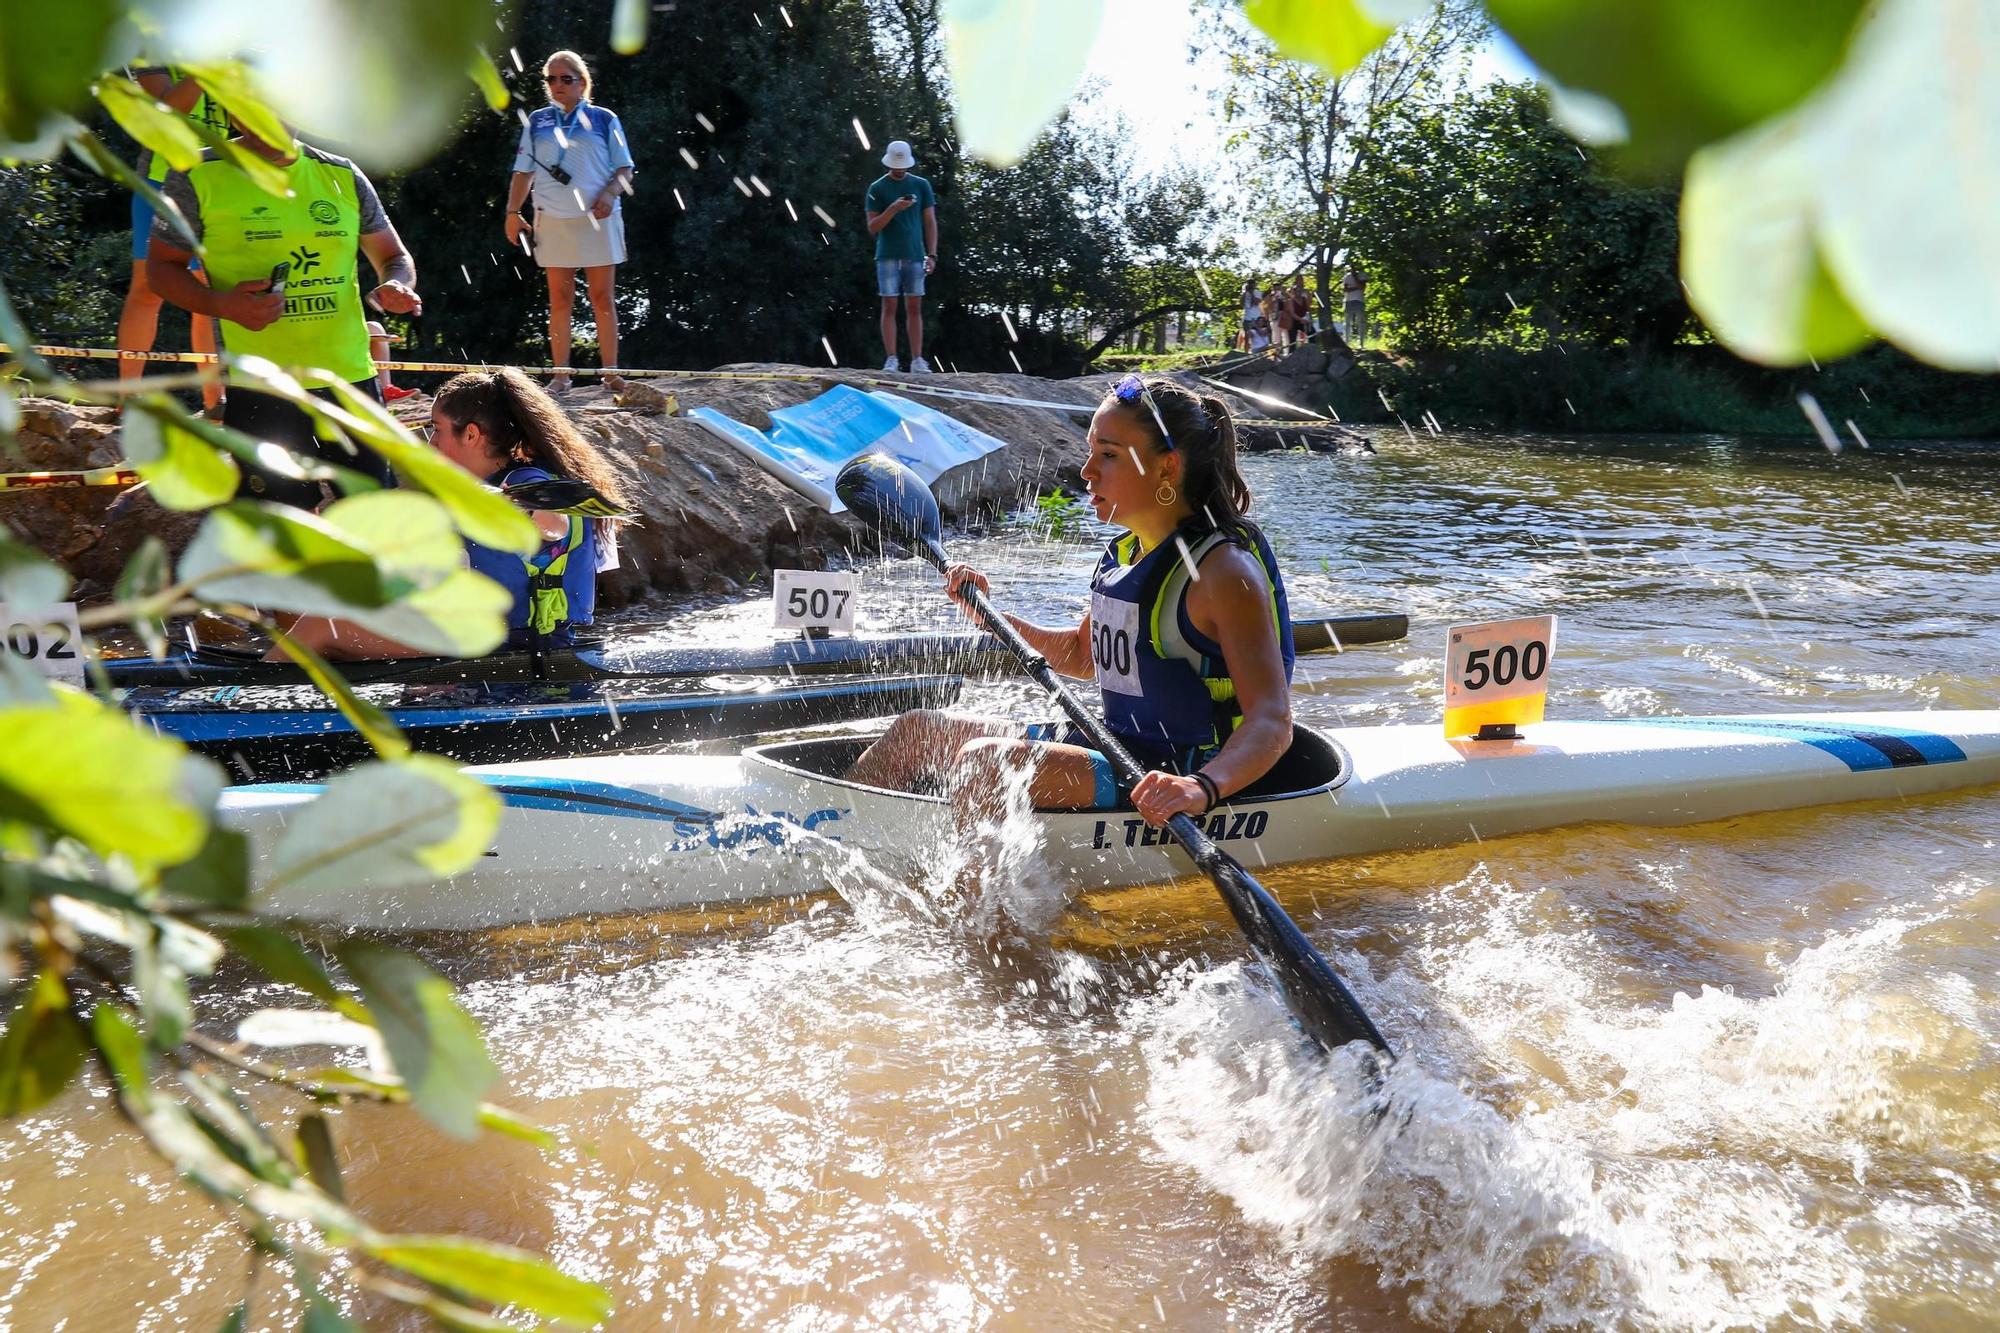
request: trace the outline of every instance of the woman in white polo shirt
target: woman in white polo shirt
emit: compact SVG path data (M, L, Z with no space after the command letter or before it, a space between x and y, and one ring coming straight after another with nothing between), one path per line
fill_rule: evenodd
M617 114L591 103L592 79L582 56L563 49L545 59L543 73L550 105L533 112L523 129L508 194L504 231L511 246L528 233L531 252L546 274L550 303L550 338L553 363L560 370L548 388L559 393L571 388L569 369L575 272L584 270L604 368L608 371L618 364L618 328L614 297L615 266L627 258L620 197L631 193L634 164ZM519 212L532 191L535 211L532 229ZM618 384L617 376L606 374L607 384Z

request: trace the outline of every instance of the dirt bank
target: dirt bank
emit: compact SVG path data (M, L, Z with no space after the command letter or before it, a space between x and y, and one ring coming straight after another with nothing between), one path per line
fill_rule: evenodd
M622 568L603 577L600 596L612 608L656 595L727 594L775 567L816 568L847 552L876 550L877 535L859 523L818 510L694 422L618 402L603 388L587 385L560 400L582 430L626 463L638 481L642 520L621 533ZM104 597L144 535L160 535L176 552L191 536L199 517L163 511L142 492L115 506L123 492L107 487L0 492L0 524L71 569L81 598ZM948 519L1013 510L1057 485L1076 485L1087 416L1040 408L914 395L920 401L1007 442L1007 449L942 478L937 489ZM786 365L744 364L685 379L644 382L676 396L683 407L708 406L756 427L769 427L769 411L807 401L837 382L879 388L847 373ZM0 470L99 468L121 460L115 417L109 410L26 399L21 432L4 450ZM865 377L1008 397L1089 405L1101 401L1112 376L1053 381L1022 375L969 373L922 377L871 372ZM397 413L414 425L428 419L429 398L420 394L396 405ZM811 376L807 379L725 378L760 373Z

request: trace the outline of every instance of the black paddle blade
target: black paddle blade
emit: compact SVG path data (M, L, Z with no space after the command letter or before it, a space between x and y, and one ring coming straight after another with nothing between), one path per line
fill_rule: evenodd
M856 456L843 467L835 479L835 494L857 515L910 545L928 549L941 541L941 515L935 498L921 478L897 459L876 451Z
M1392 1048L1341 978L1265 888L1228 856L1219 853L1214 864L1204 864L1250 943L1270 971L1301 1029L1328 1052L1354 1041L1362 1041L1393 1058Z
M524 482L503 487L502 492L507 498L527 509L605 519L635 518L637 512L614 505L586 482L564 478L551 478L542 481Z

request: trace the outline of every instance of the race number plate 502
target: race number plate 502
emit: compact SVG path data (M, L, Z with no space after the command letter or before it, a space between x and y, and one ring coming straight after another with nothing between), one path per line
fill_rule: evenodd
M1522 726L1543 720L1548 677L1556 631L1556 617L1544 616L1453 627L1447 631L1445 733L1448 738L1476 734L1482 726L1508 724Z
M0 602L0 651L22 660L40 674L80 686L84 683L84 653L75 603L66 603L36 608L13 607Z
M853 634L855 625L856 577L851 571L816 571L780 569L773 571L775 625L780 628L817 629L843 634Z

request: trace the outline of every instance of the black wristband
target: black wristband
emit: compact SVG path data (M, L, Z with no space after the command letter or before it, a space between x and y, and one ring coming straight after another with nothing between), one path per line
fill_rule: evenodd
M1222 799L1217 784L1205 772L1197 771L1191 775L1202 788L1207 798L1207 804L1203 813L1213 810Z

